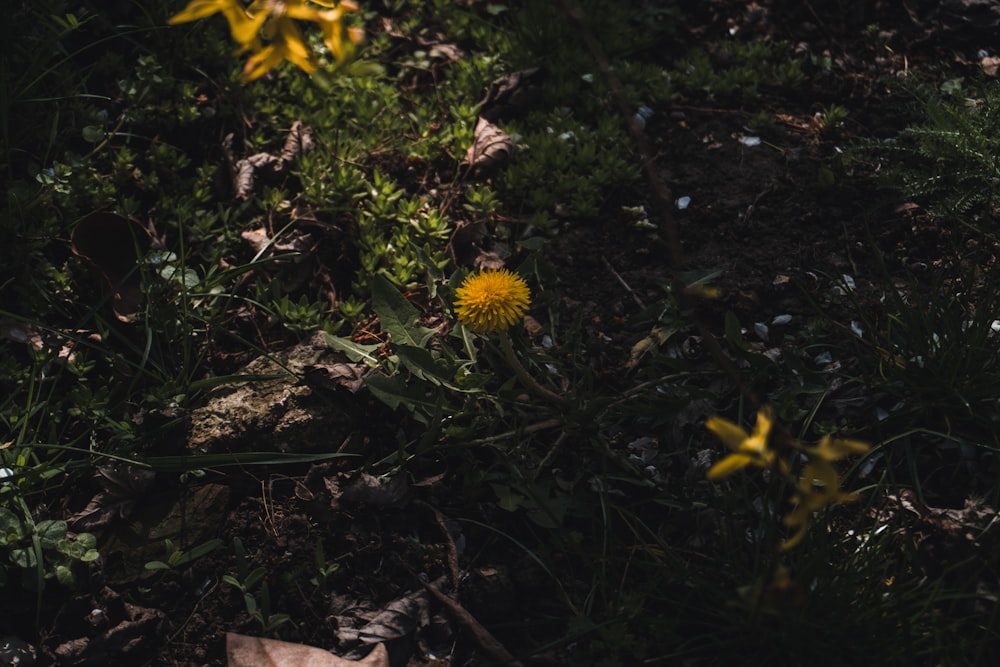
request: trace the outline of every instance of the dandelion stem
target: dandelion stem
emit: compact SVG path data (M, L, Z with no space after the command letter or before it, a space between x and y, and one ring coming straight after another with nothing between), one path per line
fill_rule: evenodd
M499 334L502 351L516 376L526 388L540 397L562 407L569 407L570 403L568 399L553 392L541 386L526 370L517 358L512 346L511 339L508 331L501 331Z

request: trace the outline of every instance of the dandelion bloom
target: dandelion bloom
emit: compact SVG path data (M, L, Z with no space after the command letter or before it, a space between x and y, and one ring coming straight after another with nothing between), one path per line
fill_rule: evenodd
M455 309L459 322L472 331L479 333L489 333L509 329L521 319L530 303L530 294L528 286L520 276L506 269L498 269L468 276L456 291Z
M716 435L733 453L713 465L706 473L707 478L711 480L722 479L750 465L767 469L784 466L767 443L773 421L773 415L770 406L764 406L759 410L752 435L738 425L725 419L714 416L706 420L706 427Z

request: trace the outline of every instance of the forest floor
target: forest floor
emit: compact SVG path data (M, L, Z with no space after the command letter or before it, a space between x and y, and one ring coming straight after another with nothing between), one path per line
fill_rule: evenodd
M972 3L717 2L681 3L680 42L642 53L649 63L665 66L694 44L724 69L729 41L786 43L808 60L805 78L795 87L762 87L759 97L682 95L652 110L641 130L655 166L643 180L606 193L598 216L557 220L536 260L549 280L532 316L525 343L585 372L564 375L561 389L616 403L613 424L539 408L520 424L501 453L479 454L487 438L449 448L447 438L399 466L398 451L421 428L362 391L348 395L311 386L312 398L301 398L301 381L261 390L244 403L264 413L287 400L317 401L338 416L281 437L322 438L344 458L271 467L200 467L199 475L103 473L45 495L46 509L73 522L99 494L119 517L97 523L101 559L80 574L75 591L47 586L38 627L17 609L34 608L34 591L4 596L2 634L31 641L37 664L225 665L227 633L277 638L359 660L380 643L389 656L364 663L396 666L497 664L514 659L525 665L733 664L740 648L767 637L770 664L800 664L808 651L778 648L780 633L762 635L756 610L738 623L736 581L725 581L698 603L698 579L726 569L727 557L756 564L749 516L712 506L720 492L703 475L722 450L703 427L711 414L747 417L768 401L784 416L835 425L875 444L895 434L875 416L912 407L869 378L879 373L872 324L885 322L887 286L925 277L928 285L990 243L851 173L842 154L855 140L893 137L913 119L904 92L887 82L919 75L929 81L980 80L997 18ZM981 594L959 610L940 611L949 629L994 633L979 646L984 665L998 650L995 559L999 541L985 528L996 515L984 504L996 482L996 459L957 464L961 451L927 446L924 456L890 465L887 454L854 471L860 485L877 485L887 475L911 476L921 498L892 493L830 523L885 518L888 507L911 519L913 557L900 571ZM410 192L453 179L380 156L380 165ZM709 274L719 297L670 300L677 275ZM249 450L260 450L253 429L274 429L266 414L250 414L238 438ZM934 414L929 400L917 428L951 434L952 414ZM408 294L428 327L441 327L441 314L425 294ZM314 453L318 444L275 443L273 433L260 433L260 442L293 453ZM252 355L217 353L218 374L237 371ZM146 563L208 544L205 552L153 570ZM836 638L849 635L824 613L801 612ZM232 388L210 391L189 414L196 420ZM690 391L680 399L668 389L644 393L675 374ZM709 337L720 341L738 374L720 370ZM505 461L527 475L508 484L495 474ZM643 202L652 225L635 224L633 202ZM920 654L915 664L952 664L944 657ZM718 621L726 640L715 646L711 626ZM768 570L737 566L732 578ZM815 594L804 580L790 596ZM268 350L278 357L296 348L290 343ZM577 506L580 496L595 499L586 512ZM845 664L813 654L812 664ZM669 209L655 191L667 188ZM233 452L231 442L209 453Z

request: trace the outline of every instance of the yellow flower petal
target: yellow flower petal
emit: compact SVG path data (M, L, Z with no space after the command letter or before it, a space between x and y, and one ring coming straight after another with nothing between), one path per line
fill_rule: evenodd
M241 7L223 10L230 27L231 34L234 40L245 47L251 44L256 38L265 20L267 19L267 15L262 13L255 16L249 16Z
M750 436L742 427L721 417L712 416L707 419L705 424L706 428L714 433L726 446L735 451L741 450L743 444Z
M285 58L310 74L317 69L312 54L304 42L304 38L298 26L290 19L284 17L277 20L279 35L283 42Z
M284 53L275 45L269 45L251 56L244 65L243 78L248 81L256 80L281 63L284 59Z
M168 19L168 24L172 25L197 20L225 10L231 6L238 5L237 0L192 0L185 9Z
M479 333L490 333L508 329L521 320L530 303L530 292L526 283L520 276L505 269L477 273L467 277L456 291L455 312L459 322L472 331Z
M765 449L773 421L773 412L771 406L765 405L758 411L753 432L751 439L755 441L759 441L761 445L760 449Z
M754 463L756 458L746 454L734 453L713 464L706 473L706 478L712 481L716 481L725 478Z
M868 453L871 449L869 445L859 441L835 439L825 435L811 451L821 458L827 461L836 461L851 455Z

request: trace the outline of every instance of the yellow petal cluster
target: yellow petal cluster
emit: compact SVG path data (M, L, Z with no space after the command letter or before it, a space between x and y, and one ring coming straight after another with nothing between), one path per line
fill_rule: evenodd
M459 322L472 331L479 333L490 333L508 329L521 320L530 303L530 290L522 278L506 269L484 271L468 276L456 291L455 309Z
M829 505L857 500L857 494L842 491L840 477L833 463L850 455L867 453L871 448L865 443L856 441L835 439L825 435L816 446L802 448L808 458L808 462L802 472L795 492L790 499L795 508L783 518L783 523L796 532L780 546L782 551L787 551L801 542L808 530L812 514Z
M239 0L192 0L186 8L168 20L171 25L197 20L221 12L229 24L233 39L241 46L240 51L250 51L251 55L244 67L243 78L249 81L259 78L286 59L311 75L318 68L318 60L306 44L304 36L296 21L304 21L317 24L323 34L324 42L336 60L341 61L350 55L350 48L361 41L362 35L358 29L345 27L343 18L346 13L357 11L358 7L353 1L345 0L337 4L324 0L256 0L246 8Z
M784 525L793 530L791 537L781 544L780 550L786 551L798 545L807 533L813 513L829 505L856 500L857 494L841 491L841 480L834 463L849 456L868 453L871 449L866 443L824 436L816 445L805 445L797 441L792 442L779 453L770 444L769 440L773 422L773 412L769 405L759 409L753 432L749 433L737 424L716 416L706 419L706 426L733 452L709 468L705 476L711 480L721 479L749 466L763 468L788 478L795 459L805 454L806 463L797 480L793 479L795 489L790 498L792 509L783 519Z
M773 421L773 414L770 406L765 406L758 411L753 432L749 433L738 425L723 418L714 416L706 420L706 427L716 435L733 453L713 465L707 472L706 476L711 480L717 480L727 477L748 466L753 466L768 469L781 464L775 453L769 446L769 436Z

